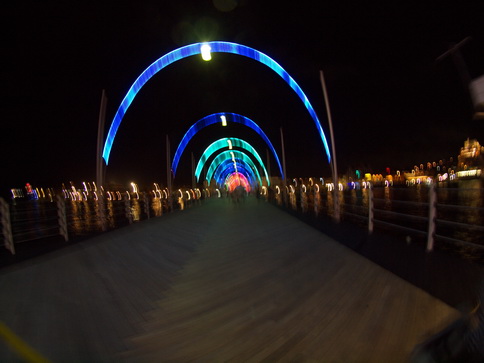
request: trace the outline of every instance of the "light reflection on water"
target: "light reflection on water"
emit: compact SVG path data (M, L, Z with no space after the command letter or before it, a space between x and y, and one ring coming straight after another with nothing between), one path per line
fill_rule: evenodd
M105 204L105 216L108 229L115 229L133 222L137 222L144 219L161 216L169 211L168 199L150 198L133 199L115 200L107 200ZM66 211L68 223L68 228L70 236L85 236L102 231L101 216L98 203L94 200L90 200L78 201L66 200ZM174 204L175 209L183 209L183 204Z

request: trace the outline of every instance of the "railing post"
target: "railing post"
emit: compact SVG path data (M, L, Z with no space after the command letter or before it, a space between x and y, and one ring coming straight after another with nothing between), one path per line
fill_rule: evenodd
M148 219L150 218L150 212L149 203L149 199L146 192L145 194L144 192L144 198L143 196L144 202L144 209Z
M429 190L429 213L428 222L427 245L427 252L433 251L434 241L435 229L436 209L437 199L436 188L436 184L432 184Z
M131 225L133 222L133 220L131 211L130 200L127 198L124 199L125 207L125 215Z
M370 235L373 231L374 225L374 206L373 193L373 189L371 185L370 186L368 190L368 231Z
M104 197L102 193L103 192L101 192L98 198L97 205L98 209L98 213L101 224L101 228L104 233L107 229L106 217L105 208Z
M68 241L68 232L67 225L66 210L65 203L63 199L60 195L57 195L56 198L57 211L58 217L59 229L60 235L64 237L65 241Z
M14 256L15 250L12 231L11 227L10 212L8 203L4 199L0 197L0 219L2 227L2 233L4 237L5 248L9 250Z

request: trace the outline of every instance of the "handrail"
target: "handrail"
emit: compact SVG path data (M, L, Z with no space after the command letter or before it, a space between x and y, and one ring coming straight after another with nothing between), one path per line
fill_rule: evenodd
M484 249L484 245L476 244L471 242L465 241L460 240L449 237L436 234L435 236L436 238L450 241L456 243L469 245L473 247L482 248Z
M440 219L436 219L436 223L437 222L450 225L462 227L469 228L476 230L484 231L484 226L473 224L467 224L465 223L452 221Z
M368 216L358 214L349 212L347 211L342 211L342 213L348 215L359 218L364 219L368 219Z
M396 200L392 199L377 198L372 199L375 201L383 201L393 203L409 205L421 205L428 206L429 204L430 203L422 202L418 202L406 201L395 199Z
M427 234L427 232L411 228L388 222L380 220L374 220L374 222L385 225L400 228L398 229L406 230L411 232L418 233L425 235Z
M388 214L400 216L405 218L414 219L422 221L426 221L429 219L426 217L411 215L397 212L386 210L385 210L374 208L374 211L376 211Z
M392 228L420 234L427 237L427 251L433 251L435 239L442 240L442 236L437 233L446 226L463 228L480 233L484 231L484 226L462 222L446 220L445 211L449 214L453 211L465 211L478 213L483 212L484 208L479 206L461 205L438 203L439 197L442 198L440 191L447 191L445 198L453 191L483 191L479 188L443 188L434 184L423 186L422 192L414 195L420 200L405 200L392 198L408 196L408 192L412 193L413 187L399 188L386 197L381 198L384 186L364 190L348 189L342 192L341 214L350 217L359 218L368 220L368 233L372 233L374 224L382 226L388 226ZM330 215L334 212L330 202L332 188L320 188L318 192L322 197L312 203L320 203L309 209L308 213L314 210L317 217L321 212ZM427 224L424 230L398 224L398 220L414 222L417 227L422 223ZM462 243L470 246L474 245L484 247L472 242L455 238L451 236L446 239L455 243ZM303 208L298 208L299 200L296 205L287 205L303 213L307 211ZM364 193L356 196L347 197L347 192L354 193ZM397 223L390 223L386 217L394 219ZM366 205L361 205L361 200L367 200ZM464 200L458 195L459 201ZM463 198L469 198L468 193ZM283 203L279 197L279 204ZM305 192L299 189L300 194Z
M123 198L111 200L105 199L96 200L92 198L80 201L59 195L55 196L58 201L41 199L32 201L26 200L19 201L15 200L12 204L12 208L0 197L0 243L13 254L15 254L15 244L61 235L68 242L70 233L79 236L83 236L120 227L127 223L149 218L153 215L160 216L167 212L175 210L172 206L171 199L182 201L183 205L182 209L195 205L194 201L202 198L202 191L184 188L178 200L173 194L158 190L158 196L146 192L138 198L132 199L123 194ZM203 191L203 198L209 198L218 194ZM155 207L154 200L160 201ZM149 208L153 208L153 214Z
M484 211L484 207L467 206L463 206L451 204L439 204L439 202L436 206L438 207L445 208L463 209L470 210Z

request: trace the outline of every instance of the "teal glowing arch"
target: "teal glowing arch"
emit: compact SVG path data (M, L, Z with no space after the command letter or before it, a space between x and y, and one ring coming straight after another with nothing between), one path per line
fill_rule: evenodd
M257 161L262 165L263 163L261 158L257 151L250 144L243 140L238 138L234 138L222 138L214 142L210 145L205 150L200 158L195 170L195 175L198 182L200 174L207 160L216 152L221 149L229 148L235 147L243 149L252 154Z
M251 128L258 134L259 134L266 143L274 156L276 161L282 178L284 179L283 170L277 153L270 140L261 128L253 121L247 117L239 114L222 112L209 115L199 120L189 128L180 142L175 153L172 164L172 170L175 175L181 156L189 142L200 130L210 125L221 122L223 118L227 123L230 122L239 123Z
M260 174L257 168L252 160L248 155L241 151L235 150L230 150L232 151L227 150L222 152L216 156L209 166L206 177L206 180L209 181L211 180L214 173L221 163L228 159L232 160L232 153L234 154L234 158L242 160L245 163L251 167L259 182L261 186L262 184ZM264 171L266 177L269 182L267 171L263 163L262 162L261 166Z
M202 48L204 48L203 53L218 52L235 54L244 56L255 60L267 66L274 71L294 90L305 106L313 120L323 143L329 163L331 161L331 157L327 141L323 129L314 109L305 94L293 78L276 62L271 58L257 50L240 44L222 41L212 41L203 43L196 43L178 48L162 56L145 69L135 81L130 88L121 103L114 117L107 135L103 151L103 158L108 165L110 153L115 136L122 120L133 100L141 88L158 72L169 65L184 58L195 55L202 54Z

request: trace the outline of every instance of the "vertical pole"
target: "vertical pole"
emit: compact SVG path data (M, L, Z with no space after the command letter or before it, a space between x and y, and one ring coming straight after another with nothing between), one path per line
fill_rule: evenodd
M102 157L103 146L105 118L106 110L107 99L105 94L105 90L103 88L102 92L100 109L98 123L97 146L96 169L96 182L99 189L103 186L104 182L104 161Z
M270 156L269 151L266 147L266 154L267 166L267 170L269 178L268 182L267 180L268 188L270 184L271 186L271 177L270 160Z
M67 225L66 210L65 203L61 196L57 194L56 201L58 216L59 229L60 235L64 237L65 241L68 241L68 234Z
M371 184L368 190L368 230L369 234L372 234L374 226L374 209L373 190Z
M167 179L168 197L168 201L169 209L173 211L172 190L171 166L170 142L169 137L170 136L166 135L166 165Z
M333 129L332 121L329 102L323 72L324 71L320 70L320 78L323 90L324 97L329 125L331 142L332 152L332 164L331 162L332 170L332 174L334 186L334 194L333 198L334 206L334 210L333 217L336 222L340 222L340 214L339 193L339 189L338 172L336 159L335 144Z
M5 243L5 248L9 250L15 256L15 250L12 231L11 226L10 213L9 206L5 200L0 197L0 219L2 227L2 233L4 237Z
M281 144L282 150L283 173L283 190L284 200L284 204L287 205L287 187L286 189L287 184L286 180L287 176L286 171L285 150L283 132L282 127L280 127Z
M144 208L144 209L148 219L150 219L150 204L148 196L146 192L144 194L143 192Z
M435 229L436 209L437 199L436 188L436 184L432 184L429 190L429 215L427 241L427 253L433 250L434 243Z
M104 189L100 188L98 190L99 195L98 196L97 204L98 212L99 217L102 231L106 231L107 229L107 221L105 207L104 199L103 190Z
M98 208L102 231L107 231L106 221L104 203L104 196L102 191L104 183L104 161L102 157L105 117L106 111L107 99L104 88L102 91L101 101L98 124L97 145L96 170L96 182L98 190Z
M192 188L194 189L196 188L195 171L195 160L193 152L191 152L191 159L192 183Z
M125 215L128 220L129 224L131 224L133 223L133 219L131 211L131 207L129 198L125 197L124 196L125 211Z

